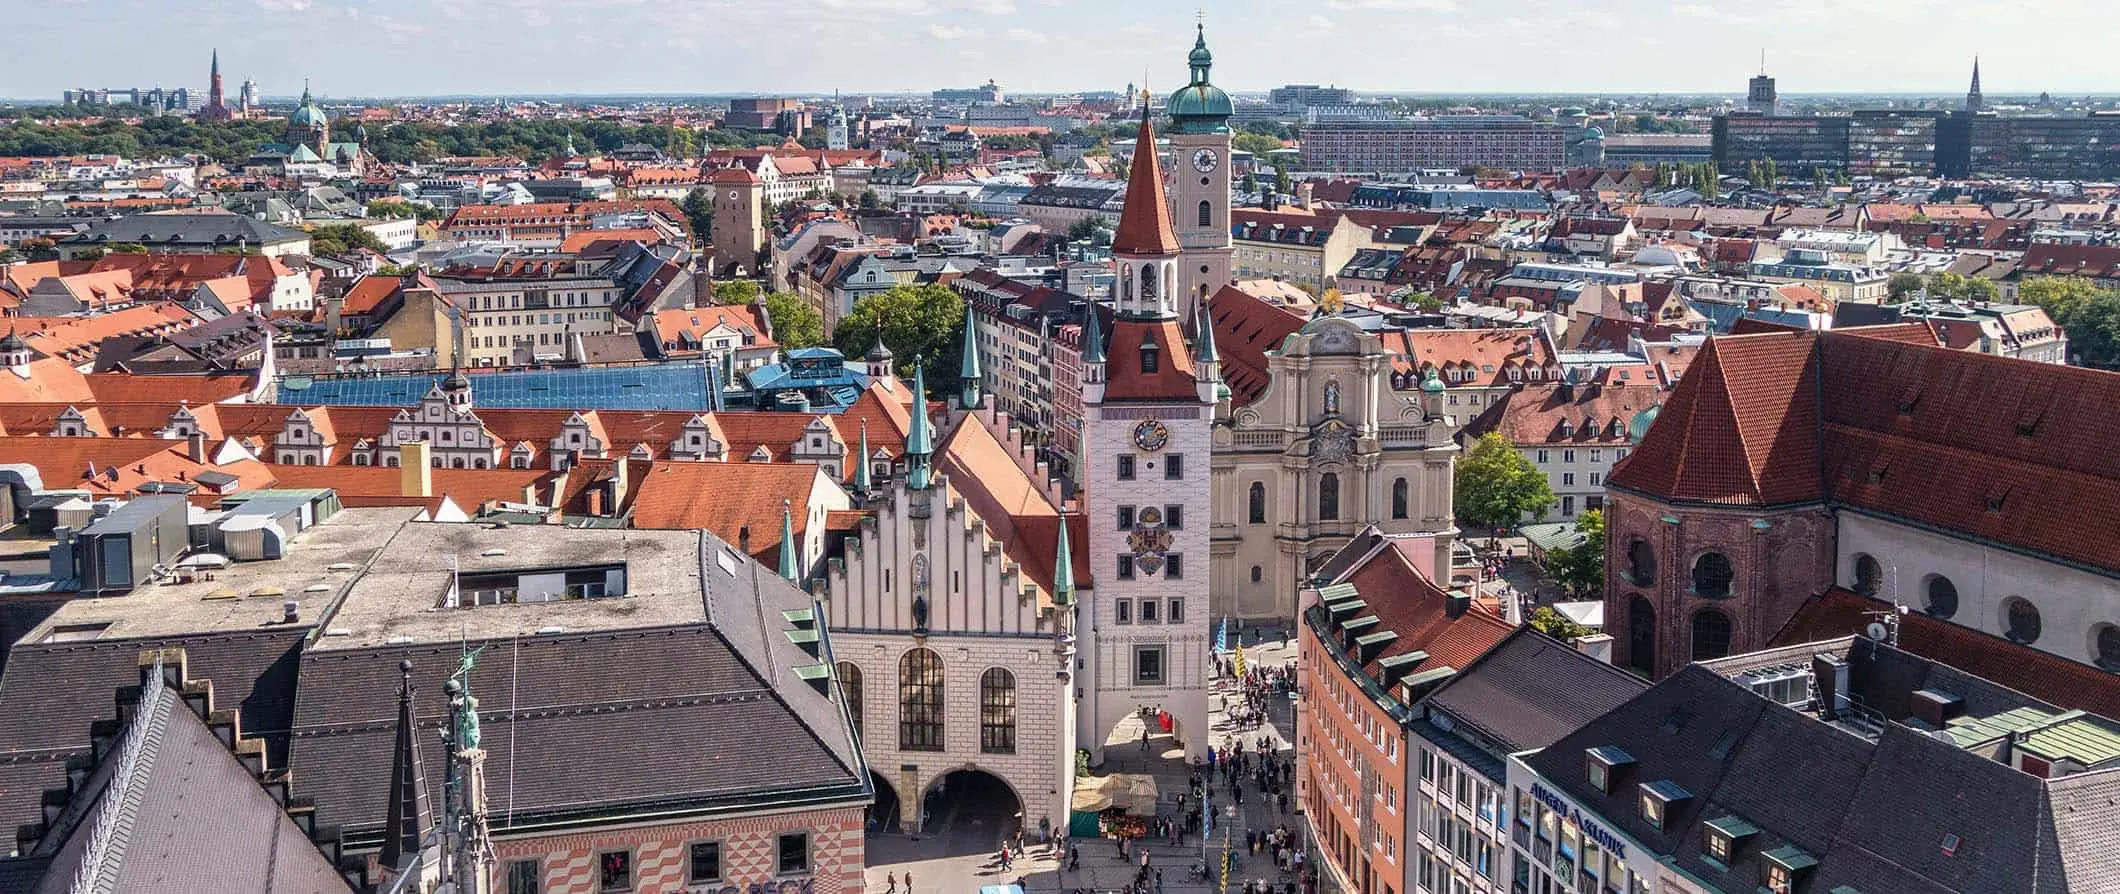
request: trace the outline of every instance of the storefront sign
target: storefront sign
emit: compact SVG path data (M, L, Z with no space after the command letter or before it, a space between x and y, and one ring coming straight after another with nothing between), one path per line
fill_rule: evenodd
M1587 839L1599 845L1615 856L1625 860L1627 843L1616 834L1591 821L1591 815L1574 806L1557 794L1546 789L1540 784L1533 783L1532 796L1562 818L1571 818L1580 828Z

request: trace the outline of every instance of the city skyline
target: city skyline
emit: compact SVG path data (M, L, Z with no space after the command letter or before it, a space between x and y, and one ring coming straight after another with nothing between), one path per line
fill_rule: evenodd
M1217 81L1236 91L1258 91L1289 82L1331 83L1369 92L1462 95L1506 93L1740 93L1762 50L1785 95L1868 93L1947 95L1962 88L1978 55L1991 96L2120 92L2120 57L2060 57L2040 45L2039 22L2098 12L2093 0L2035 0L2007 11L1910 0L1837 8L1819 0L1707 1L1661 6L1630 0L1604 5L1538 0L1472 6L1455 0L1331 0L1305 11L1248 0L1205 6L1137 9L1102 0L1064 5L1057 0L721 0L676 10L637 2L514 0L477 4L453 0L187 0L166 8L167 26L94 35L101 53L80 53L88 6L58 5L19 25L16 63L0 84L0 96L36 100L82 86L205 86L206 47L220 46L227 80L256 79L271 96L292 96L305 79L327 96L853 93L917 92L995 80L1012 93L1112 90L1134 82L1162 91L1182 84L1184 73L1175 52L1199 16L1217 53ZM1879 33L1919 52L1900 52L1878 42ZM519 62L570 57L574 66ZM625 66L597 65L598 57L626 60Z

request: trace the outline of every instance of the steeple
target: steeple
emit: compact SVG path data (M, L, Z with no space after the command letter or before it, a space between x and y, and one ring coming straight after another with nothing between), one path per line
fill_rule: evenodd
M1064 513L1059 518L1056 550L1054 562L1052 600L1056 606L1065 606L1074 602L1075 588L1070 541L1068 532L1067 517Z
M864 419L861 424L859 447L860 451L854 466L852 481L856 491L864 494L874 489L870 464L870 446L867 421Z
M1194 342L1194 363L1201 400L1218 404L1231 396L1230 390L1220 375L1219 352L1214 340L1213 325L1205 300L1199 302L1195 310L1196 332Z
M976 410L983 406L983 396L981 390L982 374L978 349L976 320L971 305L967 302L963 333L963 352L960 370L960 408L967 410Z
M792 501L783 500L783 521L779 553L778 572L780 576L791 582L797 581L800 575L798 558L799 546L795 541L792 529Z
M917 490L925 490L929 485L929 461L933 451L933 436L929 419L924 381L924 358L916 356L914 365L915 375L913 387L913 413L906 442L906 449L908 464L908 487Z
M571 159L577 156L578 154L571 130L567 132L566 141L561 154L563 158Z
M416 863L420 855L424 831L428 823L417 743L419 736L413 706L414 689L411 682L412 662L404 659L400 664L401 677L388 802L386 806L386 829L379 862L382 871L393 877L406 871Z
M1965 111L1972 112L1979 112L1984 110L1984 99L1981 88L1979 62L1977 55L1974 60L1970 85L1965 101Z
M1114 255L1160 256L1177 254L1180 247L1172 224L1148 98L1144 93L1126 194L1120 221L1112 246Z

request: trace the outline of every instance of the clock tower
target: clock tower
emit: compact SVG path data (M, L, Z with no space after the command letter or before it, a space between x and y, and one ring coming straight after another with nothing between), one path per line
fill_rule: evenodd
M1189 56L1190 82L1171 96L1167 109L1174 122L1170 137L1175 161L1171 182L1172 212L1181 249L1180 269L1181 311L1189 317L1195 306L1232 281L1231 192L1231 133L1228 123L1235 109L1227 93L1209 83L1213 57L1205 43L1202 25Z
M1086 322L1083 343L1083 461L1077 477L1084 488L1096 598L1082 601L1075 626L1083 659L1078 739L1101 763L1104 743L1122 721L1144 708L1161 709L1174 721L1170 733L1191 758L1211 747L1208 723L1210 449L1214 403L1222 387L1211 341L1188 343L1180 309L1198 303L1180 284L1181 242L1174 230L1159 157L1152 148L1137 152L1112 249L1115 269L1113 321L1107 333L1096 309ZM1145 101L1136 146L1154 147L1156 138ZM1158 739L1156 748L1173 747L1172 739Z

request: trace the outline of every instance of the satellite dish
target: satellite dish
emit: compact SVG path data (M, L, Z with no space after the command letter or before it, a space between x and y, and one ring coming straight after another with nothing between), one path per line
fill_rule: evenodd
M1865 627L1865 635L1869 638L1876 641L1881 641L1885 640L1888 634L1888 630L1885 624L1881 622L1872 622Z

